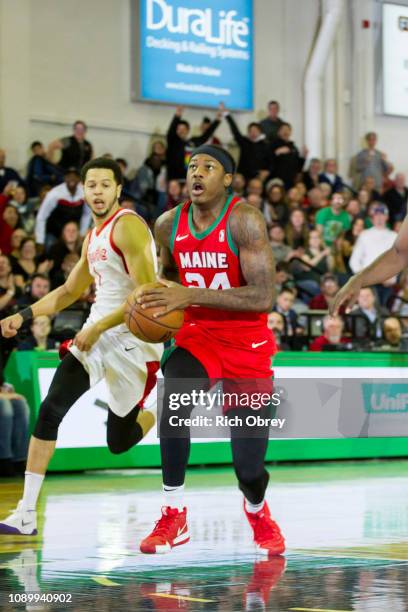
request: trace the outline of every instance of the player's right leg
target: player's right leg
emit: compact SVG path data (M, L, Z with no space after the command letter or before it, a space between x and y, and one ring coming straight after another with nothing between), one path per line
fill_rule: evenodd
M183 502L184 481L190 450L190 432L189 427L178 427L172 438L169 432L169 417L174 414L169 407L169 398L171 394L187 393L200 388L200 384L195 385L194 381L182 379L190 379L207 380L207 372L199 361L190 352L178 347L171 355L166 363L164 368L165 390L163 405L163 410L160 421L160 443L165 504L162 508L162 515L156 524L152 532L141 542L140 547L141 552L149 554L169 552L173 547L186 543L190 540L187 523L187 510ZM188 418L194 406L190 405L178 410L178 416Z
M59 426L64 416L81 395L89 389L89 377L83 366L71 353L67 353L56 371L48 393L41 405L33 436L30 441L24 485L23 496L13 513L0 522L0 534L21 535L36 535L37 531L36 520L36 507L41 488L48 465L54 452Z

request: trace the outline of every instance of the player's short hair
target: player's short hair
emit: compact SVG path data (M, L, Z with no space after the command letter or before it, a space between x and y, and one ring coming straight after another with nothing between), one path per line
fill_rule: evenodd
M289 287L287 286L283 286L279 292L278 296L279 295L282 295L286 293L288 293L292 295L293 296L295 296L295 292Z
M86 131L88 128L87 124L82 120L76 120L73 124L73 128L74 130L77 125L82 125Z
M43 146L43 143L40 141L36 140L31 143L30 148L32 151L35 147L39 146Z
M278 105L276 106L280 107L280 103L276 100L270 100L268 103L268 107L272 106L273 105Z
M80 177L81 175L81 181L84 183L86 179L87 172L92 169L103 169L112 170L114 175L115 181L118 185L122 185L123 181L123 177L121 169L119 165L115 160L108 158L103 157L99 157L89 161L82 167Z

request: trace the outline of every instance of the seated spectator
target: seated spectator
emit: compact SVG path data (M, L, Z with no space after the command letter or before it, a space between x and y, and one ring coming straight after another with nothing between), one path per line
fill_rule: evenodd
M254 193L247 195L246 200L247 204L248 204L256 208L262 212L263 206L263 201L262 197L257 194Z
M63 260L67 254L72 253L81 254L82 241L80 235L78 224L74 221L69 221L63 226L60 237L57 242L53 244L46 254L47 259L53 262L53 266L50 272L51 276L56 271L60 269Z
M344 323L340 316L329 316L329 315L323 318L323 325L324 333L312 341L309 348L310 351L317 352L323 351L325 346L336 346L348 343L349 339L343 337Z
M304 254L303 253L302 260L304 261L315 269L315 272L313 278L316 278L316 273L320 276L325 274L332 270L333 266L333 262L330 249L324 243L320 233L318 230L311 230L309 233Z
M6 165L6 153L4 149L0 149L0 193L4 192L4 190L9 183L12 183L12 187L16 187L18 185L24 185L24 181L19 174L14 168L8 167Z
M283 185L276 184L273 179L266 184L266 198L264 215L267 224L277 223L285 227L289 219L289 208L286 201L286 193Z
M130 186L131 182L129 178L127 177L128 167L128 163L126 159L122 158L116 158L115 160L118 164L121 170L122 174L122 191L121 196L125 195L130 194Z
M15 206L10 202L12 194L16 188L10 183L6 185L4 191L0 195L0 253L8 255L10 254L12 249L11 244L11 237L15 229L20 228L22 225L20 216Z
M359 202L357 198L351 198L348 202L346 206L346 211L349 215L352 221L356 219L357 218L361 217L362 212L361 209Z
M320 182L319 178L322 170L322 163L320 159L316 158L311 158L308 169L302 173L302 180L306 187L307 191L309 191L318 186Z
M383 337L370 349L376 351L384 351L391 352L395 351L402 352L408 352L408 338L403 337L401 324L400 320L395 317L387 317L383 323Z
M353 220L351 227L344 235L343 248L342 250L344 258L345 263L349 269L349 260L355 244L359 236L364 230L364 218L358 217Z
M190 128L190 124L182 118L184 109L184 106L178 106L167 131L167 178L169 181L173 179L181 180L185 180L187 167L193 149L207 142L212 136L220 124L221 112L218 113L217 117L210 125L204 133L199 136L189 137Z
M25 231L29 234L33 232L35 223L34 204L33 200L28 200L27 192L26 191L25 186L21 185L16 187L14 191L11 199L10 204L14 205L18 212L20 216L22 226Z
M276 263L278 263L282 261L286 261L288 257L292 250L285 242L285 233L280 224L274 223L269 230L269 234L270 242Z
M328 310L331 305L334 301L336 295L339 289L339 286L336 278L332 273L327 273L322 276L320 286L321 292L318 296L313 297L309 304L309 310ZM344 312L344 306L343 309Z
M12 271L14 275L16 286L21 287L23 290L25 286L37 272L47 274L53 263L45 260L40 264L38 263L36 253L36 247L34 238L27 237L21 242L19 258L13 262Z
M304 211L295 209L290 212L289 221L286 227L286 243L293 249L297 249L300 247L304 248L308 241L308 228Z
M369 265L380 255L392 247L397 236L395 232L387 228L388 212L387 206L381 203L377 203L372 206L372 217L373 227L369 229L362 231L357 240L350 258L349 264L353 273L357 273ZM375 287L381 304L385 305L392 292L391 287L397 282L395 277Z
M262 132L261 125L256 122L249 123L247 127L247 134L243 135L237 125L233 117L228 111L224 111L224 115L228 123L234 138L240 150L239 161L237 167L237 171L243 175L247 181L255 177L260 177L265 178L268 173L268 148L265 136Z
M286 190L293 186L300 172L302 171L307 153L307 149L303 147L301 156L297 147L291 139L292 130L291 125L287 123L283 123L280 127L278 133L278 138L270 145L270 178L280 178L284 183Z
M370 193L364 188L360 188L357 194L357 198L359 205L361 213L367 213L370 203Z
M43 274L37 273L32 277L31 281L26 289L26 292L22 296L17 299L17 303L19 307L19 310L24 308L30 306L43 297L49 293L50 289L50 282L48 277Z
M48 184L51 187L55 186L63 181L63 174L58 167L47 160L45 148L40 141L34 141L31 145L32 156L28 163L27 170L26 182L29 198L38 198L41 188Z
M83 189L78 171L74 168L70 168L65 173L63 183L55 187L48 192L39 209L37 214L35 230L36 243L46 250L50 248L60 237L63 228L66 223L73 220L79 224L81 236L85 236L89 228L91 221L91 209L85 204Z
M159 155L164 163L166 162L166 146L164 142L160 140L156 140L152 143L151 150L151 154Z
M351 228L351 220L349 215L343 208L345 203L343 195L339 193L334 193L331 199L331 205L318 211L316 215L316 226L321 233L324 241L328 246L332 245L337 237L342 233Z
M210 127L211 127L212 121L209 116L204 116L199 127L200 136L201 135L205 134ZM213 135L203 144L210 144L220 146L222 145L220 139Z
M366 190L369 196L369 202L372 203L372 202L377 201L381 199L381 191L377 189L376 190L375 178L371 176L367 176L362 185L362 188Z
M9 256L12 266L20 256L20 249L23 239L27 238L27 234L24 229L20 228L16 228L13 232L11 236L11 252Z
M278 132L280 127L285 121L279 117L280 107L279 103L275 100L271 100L268 104L268 116L261 120L260 124L262 132L264 133L268 141L271 142L275 140L278 136Z
M11 263L8 256L0 254L0 320L11 314L12 307L16 304L15 300L21 295L21 291L16 287L14 277L12 273Z
M293 280L292 276L290 272L290 268L288 262L281 261L276 264L275 288L278 293L283 289L288 281Z
M397 293L392 302L391 309L392 313L401 317L408 317L408 271L406 268L400 276L399 283L399 289Z
M388 206L390 217L390 222L392 225L397 221L402 221L407 214L408 190L406 183L406 176L402 173L396 173L394 186L383 194L382 199Z
M324 183L319 183L318 189L320 190L323 196L323 199L328 202L330 201L332 194L332 189L329 183L326 183L322 182Z
M93 148L91 143L86 139L87 127L86 123L81 120L77 120L73 125L73 133L69 136L58 139L51 142L48 148L47 157L50 162L54 163L54 155L57 150L61 151L61 156L58 165L64 172L73 167L80 170L84 164L92 159L93 155Z
M287 205L289 209L290 210L297 209L301 208L303 197L301 192L295 185L294 187L290 188L287 193Z
M363 184L367 176L373 177L376 191L381 191L384 177L386 173L388 164L386 155L378 150L376 149L377 141L377 134L374 132L368 132L365 137L366 143L367 146L357 154L355 162L355 167L360 177L360 185Z
M51 330L51 322L49 317L45 315L33 317L31 325L30 324L31 335L17 345L17 350L22 351L30 351L34 350L39 351L50 350L55 349L55 340L49 337Z
M241 174L236 172L233 176L232 185L231 185L234 197L244 198L245 196L245 190L246 184L245 177Z
M282 341L282 339L285 335L285 323L283 315L276 311L274 311L268 314L267 324L269 329L273 332L276 341L277 347L279 351L285 351L290 350L290 345Z
M308 191L307 195L307 199L310 211L318 211L323 208L328 206L328 202L324 195L319 187L315 187Z
M276 304L274 308L274 311L281 314L285 322L285 336L292 337L303 330L298 324L297 314L293 308L293 304L295 299L295 296L292 290L288 288L282 288L278 295Z
M29 422L30 410L25 398L11 390L9 385L3 385L0 391L0 476L14 476L18 474L24 474L28 449L29 437Z
M76 252L70 252L66 253L59 267L55 267L50 275L51 285L52 290L64 284L67 279L69 274L78 262L81 256Z
M374 291L371 287L365 287L360 290L357 302L357 307L354 308L350 314L351 317L356 317L354 324L352 326L353 336L360 338L377 338L381 337L382 331L382 318L388 315L388 311L376 302L376 295Z
M175 207L183 201L182 192L182 187L181 183L177 180L174 179L169 181L167 191L167 197L166 210L169 210Z
M341 176L337 174L337 163L335 159L331 158L325 161L324 168L323 172L319 176L319 183L327 183L330 185L332 193L338 192L342 192L344 188L343 180Z

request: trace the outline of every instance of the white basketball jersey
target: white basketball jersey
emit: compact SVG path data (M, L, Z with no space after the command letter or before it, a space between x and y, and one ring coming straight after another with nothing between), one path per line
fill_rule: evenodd
M126 209L119 209L116 213L106 220L102 226L98 228L94 227L90 232L88 245L87 256L90 273L95 278L96 298L90 313L89 322L94 322L109 314L122 304L135 288L135 284L129 274L124 254L114 242L113 231L116 223L120 217L130 214L138 216L136 212ZM155 244L150 229L151 249L156 273L158 269Z

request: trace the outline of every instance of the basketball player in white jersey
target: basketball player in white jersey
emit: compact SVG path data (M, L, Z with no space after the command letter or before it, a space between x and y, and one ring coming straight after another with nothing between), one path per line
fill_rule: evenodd
M154 414L142 410L144 399L154 386L162 352L162 345L142 342L130 333L123 322L123 305L128 295L138 286L156 280L157 266L155 245L151 232L145 223L135 212L121 208L118 199L121 192L122 176L120 168L112 159L99 158L86 163L81 172L86 203L90 206L95 226L84 240L81 258L65 283L28 308L1 321L1 330L4 337L14 337L24 322L38 316L55 314L73 304L93 281L96 285L96 298L87 321L58 367L47 395L41 405L37 422L30 441L23 496L14 512L0 523L0 534L16 534L33 535L37 534L36 517L36 505L46 470L55 448L59 426L64 416L81 395L104 377L110 394L107 427L107 443L113 453L123 453L140 441L155 422Z

